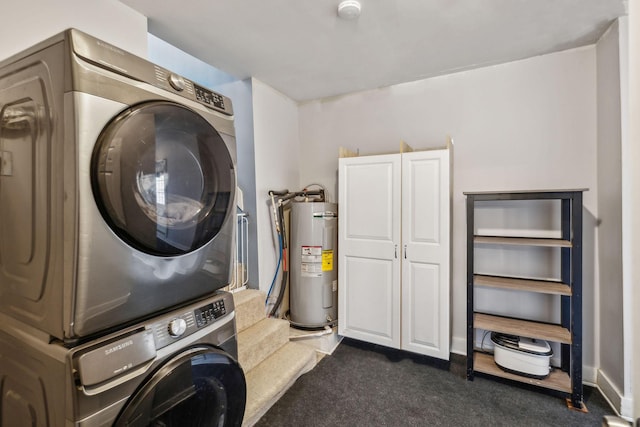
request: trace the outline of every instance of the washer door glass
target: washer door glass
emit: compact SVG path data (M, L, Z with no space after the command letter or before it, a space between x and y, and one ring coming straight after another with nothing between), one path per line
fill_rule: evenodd
M144 252L162 256L181 255L200 248L216 236L232 209L235 187L235 176L232 158L222 138L213 126L197 113L181 105L169 102L150 102L134 106L122 112L105 127L95 147L92 160L92 184L97 204L105 220L118 236L130 245Z
M113 426L150 426L207 427L240 426L243 420L246 398L246 385L243 372L238 363L223 351L214 347L200 346L186 350L172 358L158 369L133 395L123 409Z

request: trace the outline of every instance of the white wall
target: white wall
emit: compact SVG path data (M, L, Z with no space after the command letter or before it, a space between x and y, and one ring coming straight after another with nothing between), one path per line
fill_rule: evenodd
M629 263L629 270L625 269L625 296L629 302L629 316L625 318L625 338L630 340L629 346L631 351L625 353L626 357L630 359L631 371L629 375L631 382L631 390L633 397L631 414L634 420L640 420L640 309L640 269L637 264L640 257L640 166L640 119L640 52L640 4L636 1L629 1L629 8L628 29L629 33L628 42L628 116L622 119L628 122L628 140L626 145L623 141L623 216L628 213L629 222L625 224L623 243L624 251L624 261Z
M338 147L343 146L363 154L397 151L399 141L404 140L417 149L444 145L448 134L454 138L453 206L452 351L465 354L466 332L466 226L463 191L575 188L591 188L585 193L584 244L584 349L585 379L595 382L594 355L594 282L596 278L595 237L595 220L597 216L596 147L596 74L595 47L590 46L515 62L324 100L310 102L300 106L300 182L321 182L336 193Z
M266 292L269 288L276 268L278 244L273 229L270 201L268 195L269 190L298 190L300 185L299 143L298 124L298 107L294 101L256 79L253 79L254 143L255 150L256 204L258 236L259 270L259 289Z
M599 225L597 230L599 277L599 285L597 291L599 303L599 336L598 350L599 362L598 383L605 394L619 411L625 387L623 308L622 217L622 165L621 144L622 134L621 111L621 61L620 40L621 34L619 24L617 20L596 44L597 64L598 141L597 145L598 173L598 201Z
M147 18L120 2L109 0L62 0L58 1L36 0L6 1L2 3L0 39L0 60L25 49L70 27L76 28L139 56L146 57L147 47Z

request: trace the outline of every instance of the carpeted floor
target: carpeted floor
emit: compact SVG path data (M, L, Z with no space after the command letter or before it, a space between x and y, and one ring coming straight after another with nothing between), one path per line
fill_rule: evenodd
M332 355L325 357L314 370L302 376L256 425L260 427L275 426L536 426L601 426L603 415L615 413L596 389L585 387L584 400L589 412L585 413L569 410L560 394L489 377L476 376L475 381L466 381L464 374L464 358L458 358L450 364L425 357L345 338Z

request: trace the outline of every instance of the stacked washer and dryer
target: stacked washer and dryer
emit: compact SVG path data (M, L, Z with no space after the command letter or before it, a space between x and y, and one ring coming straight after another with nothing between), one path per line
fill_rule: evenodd
M98 39L71 28L0 64L0 426L137 426L240 425L244 413L246 390L244 375L238 364L234 304L230 294L218 290L231 282L235 231L235 139L231 100Z

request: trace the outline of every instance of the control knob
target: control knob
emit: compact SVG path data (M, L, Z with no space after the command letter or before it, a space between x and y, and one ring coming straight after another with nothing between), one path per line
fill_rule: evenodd
M179 91L183 91L185 87L185 82L184 78L178 75L172 73L171 75L170 73L168 80L170 84L175 90Z
M187 326L185 320L181 318L177 318L172 320L171 320L168 325L168 330L169 334L173 337L178 337L182 335L183 335L186 330Z

